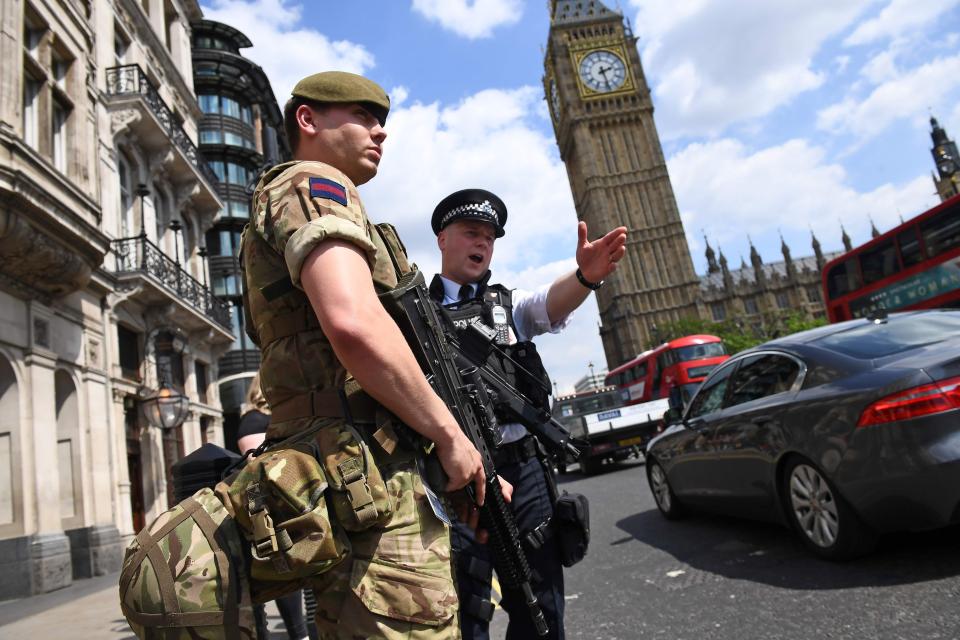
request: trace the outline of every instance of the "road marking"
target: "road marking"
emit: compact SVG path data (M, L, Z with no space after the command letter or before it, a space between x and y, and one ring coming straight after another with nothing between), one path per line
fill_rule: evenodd
M671 578L675 578L679 576L683 575L687 572L686 571L681 569L682 570L677 570L666 572L666 576Z
M491 589L492 588L491 600L495 608L499 608L499 604L502 599L501 588L496 575L492 575Z

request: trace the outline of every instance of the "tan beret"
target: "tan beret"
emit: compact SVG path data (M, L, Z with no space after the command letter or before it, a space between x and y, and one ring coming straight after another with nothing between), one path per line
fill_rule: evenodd
M384 125L390 107L390 100L384 89L374 82L357 74L338 71L328 71L314 74L304 78L297 83L292 91L293 96L323 103L362 103Z

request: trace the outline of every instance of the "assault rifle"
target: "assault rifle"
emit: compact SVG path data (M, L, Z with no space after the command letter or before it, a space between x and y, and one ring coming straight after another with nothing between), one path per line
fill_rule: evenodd
M530 398L504 377L502 370L491 363L491 358L497 358L511 366L515 371L517 377L524 379L524 388L531 388L545 385L541 379L496 345L496 331L475 318L458 331L450 331L451 322L447 323L447 337L452 347L464 358L475 366L498 413L522 424L535 435L554 457L562 461L569 460L574 461L578 460L585 443L573 437L566 428L553 418L548 408ZM543 396L549 395L549 388L545 388ZM445 314L445 310L441 309L441 314Z
M381 296L382 302L399 327L433 389L444 402L464 432L480 453L486 478L486 499L481 511L481 523L489 530L492 555L499 578L504 587L520 590L539 636L549 633L546 621L531 586L531 570L522 546L515 520L503 497L494 462L493 453L499 439L499 432L493 410L493 405L478 367L453 348L445 330L445 322L428 293L422 273L413 271L403 275L395 289ZM428 466L428 482L438 491L444 491L446 479L435 457L431 457L434 464Z

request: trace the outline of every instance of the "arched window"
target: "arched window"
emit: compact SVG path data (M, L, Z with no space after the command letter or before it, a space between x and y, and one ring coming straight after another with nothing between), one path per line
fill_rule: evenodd
M60 495L60 513L64 529L74 528L82 524L82 512L80 506L80 496L79 431L79 411L77 390L69 373L59 369L55 374L55 390L57 433L57 453Z
M19 513L19 464L15 454L19 447L19 425L20 419L18 386L13 368L4 357L0 355L0 531L4 531L7 526L14 525L20 520Z

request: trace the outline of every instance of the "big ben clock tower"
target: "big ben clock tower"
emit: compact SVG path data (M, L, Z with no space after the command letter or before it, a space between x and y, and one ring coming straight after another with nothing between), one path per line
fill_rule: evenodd
M562 160L566 166L578 217L586 221L592 237L622 224L629 228L627 252L618 269L596 294L602 323L601 334L608 366L619 365L661 339L656 326L698 314L695 302L700 281L695 273L653 118L653 107L633 35L621 16L597 0L550 0L551 24L545 59L544 87Z

